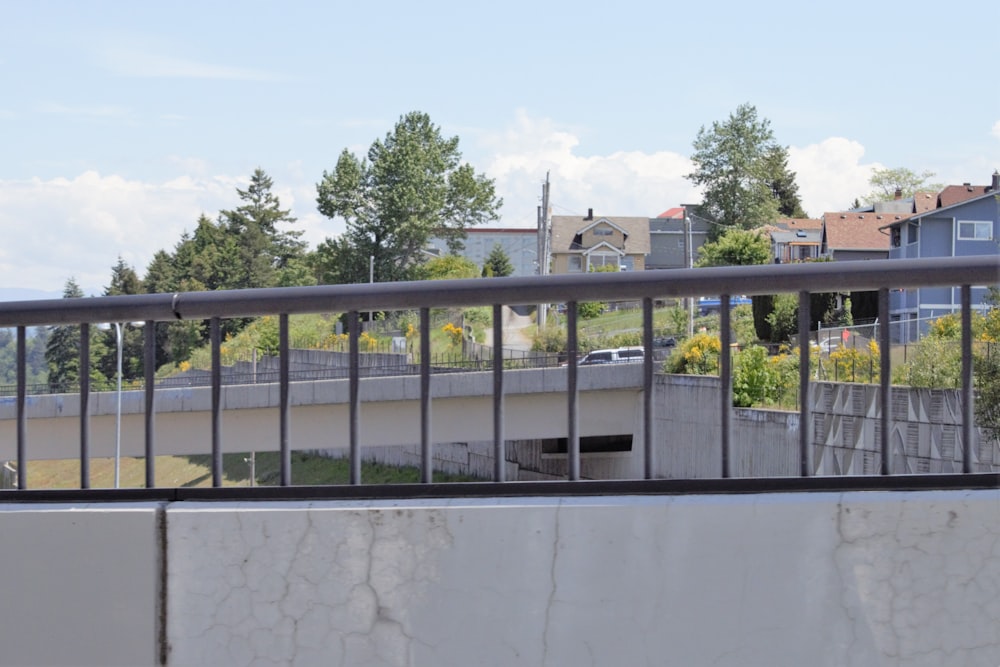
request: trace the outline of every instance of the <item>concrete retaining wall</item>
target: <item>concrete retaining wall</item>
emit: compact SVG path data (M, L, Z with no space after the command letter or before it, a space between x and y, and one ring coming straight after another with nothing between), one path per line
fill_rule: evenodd
M655 376L654 478L721 478L720 386L717 376L659 375ZM813 417L814 471L815 475L878 475L881 464L879 387L847 383L819 382L813 388ZM898 473L962 472L961 405L959 391L893 387L893 470ZM785 411L736 408L733 412L733 468L737 477L799 476L799 414ZM641 394L636 394L631 419L632 451L581 454L581 477L592 479L635 479L643 476ZM507 442L507 479L527 481L566 478L566 455L546 453L543 439ZM493 477L493 441L434 444L434 470L486 479ZM362 459L390 465L421 466L420 445L367 447L362 449ZM973 471L986 472L1000 470L1000 444L974 431ZM341 449L324 451L327 455L341 457L348 453Z
M379 501L173 503L165 506L0 506L0 527L6 539L0 562L7 577L0 626L3 665L90 665L129 664L218 665L274 664L380 666L495 665L500 666L649 664L794 667L1000 665L1000 490L983 491L876 492Z

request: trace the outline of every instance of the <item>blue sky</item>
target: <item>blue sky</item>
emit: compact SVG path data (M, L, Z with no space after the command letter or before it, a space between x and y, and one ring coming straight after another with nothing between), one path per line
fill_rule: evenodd
M1000 163L1000 99L995 12L987 4L968 9L925 2L867 2L659 3L625 0L616 3L512 2L480 6L466 2L385 3L297 2L53 2L7 3L0 29L0 225L0 285L58 292L72 276L91 294L103 289L120 254L142 274L155 250L170 249L199 216L238 205L236 191L258 165L271 175L283 205L292 209L311 244L341 232L344 224L316 212L315 185L345 147L360 155L408 111L426 111L447 136L458 135L464 158L496 181L503 199L502 226L532 226L545 174L550 173L554 214L651 215L700 197L683 175L690 172L691 144L698 131L749 101L788 149L806 210L815 218L867 193L873 167L904 167L935 172L934 182L987 184Z

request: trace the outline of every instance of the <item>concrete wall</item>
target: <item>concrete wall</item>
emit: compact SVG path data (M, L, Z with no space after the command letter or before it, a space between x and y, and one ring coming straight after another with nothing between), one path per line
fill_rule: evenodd
M163 531L156 532L158 506L0 507L0 530L4 531L5 604L0 619L1 663L23 665L156 664L162 655L170 665L256 665L271 664L377 666L497 665L501 666L654 664L658 665L883 666L997 665L1000 661L1000 489L981 491L875 492L378 501L172 503L164 507Z
M654 477L680 479L721 477L720 385L717 376L659 375L655 376ZM820 382L812 385L814 475L872 475L881 472L879 387L852 383ZM893 387L892 441L894 473L961 473L963 448L961 442L962 409L959 391ZM741 477L800 476L798 412L754 409L734 409L732 450L734 475ZM581 477L591 479L637 479L643 476L641 393L635 395L623 433L632 433L632 451L581 453ZM566 454L547 453L544 439L508 441L506 475L509 480L529 481L566 478L567 472ZM433 451L435 470L486 479L493 478L493 441L435 443ZM422 457L420 445L367 447L362 450L362 459L390 465L421 466ZM973 431L973 471L982 472L1000 471L1000 443ZM331 456L347 456L343 449L322 452ZM561 414L550 419L558 426Z

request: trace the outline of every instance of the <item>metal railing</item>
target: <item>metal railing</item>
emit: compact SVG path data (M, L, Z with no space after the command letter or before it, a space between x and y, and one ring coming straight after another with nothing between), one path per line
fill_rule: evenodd
M653 304L656 299L690 297L708 293L721 295L720 411L721 478L732 477L732 339L729 304L732 296L797 292L799 299L799 340L809 338L810 292L873 290L879 293L879 320L889 322L889 289L940 286L961 286L962 339L963 473L971 472L970 446L973 421L971 286L1000 284L998 256L757 266L443 281L299 287L0 303L0 326L17 328L17 470L24 471L28 450L26 402L26 328L47 325L80 325L80 488L90 488L89 396L90 326L98 323L144 321L144 395L146 488L155 488L155 322L190 320L209 321L211 352L211 448L212 486L222 486L221 320L227 318L277 315L279 319L279 419L280 485L291 485L290 418L289 318L290 314L346 312L349 338L349 447L351 485L361 484L360 380L360 312L407 310L419 311L421 479L432 482L430 313L432 308L486 306L493 308L493 349L503 349L502 305L567 303L567 476L570 481L580 480L580 463L577 302L637 300L642 304L642 339L646 352L643 368L643 478L653 478L654 409L653 402L654 355ZM808 346L801 346L799 364L799 473L806 478L813 469L809 431L811 404ZM505 482L505 439L504 364L493 364L493 414L494 482ZM890 354L880 355L881 474L892 475L890 449ZM880 327L878 341L882 349L890 349L889 327ZM26 476L19 475L18 488L27 488Z

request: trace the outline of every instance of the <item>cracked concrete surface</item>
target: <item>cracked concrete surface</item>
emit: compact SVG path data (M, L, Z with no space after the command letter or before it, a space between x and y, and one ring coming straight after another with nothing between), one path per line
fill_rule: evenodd
M1000 490L969 492L871 492L710 496L244 504L183 504L170 511L168 622L171 664L396 666L677 664L865 666L1000 665Z

